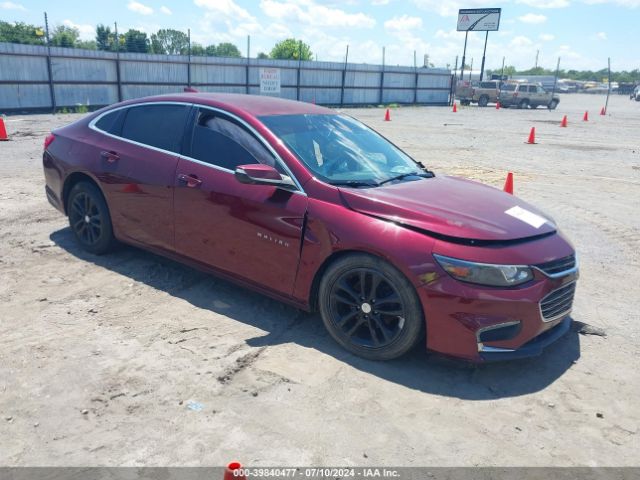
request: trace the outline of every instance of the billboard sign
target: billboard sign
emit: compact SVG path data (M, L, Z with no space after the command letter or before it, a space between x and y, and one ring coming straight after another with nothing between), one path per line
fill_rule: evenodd
M501 8L487 8L485 9L460 9L458 16L457 31L497 31L499 27Z
M280 70L279 68L259 68L260 86L260 94L280 94L281 91Z

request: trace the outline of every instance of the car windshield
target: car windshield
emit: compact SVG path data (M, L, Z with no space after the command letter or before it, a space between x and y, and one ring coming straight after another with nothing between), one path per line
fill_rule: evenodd
M371 129L354 119L345 115L323 114L298 114L267 116L259 118L313 173L317 177L330 184L369 187L396 180L433 176L429 171Z

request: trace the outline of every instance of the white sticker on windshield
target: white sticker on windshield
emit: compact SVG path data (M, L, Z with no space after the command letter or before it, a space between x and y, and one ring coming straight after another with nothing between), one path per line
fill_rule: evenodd
M518 206L515 206L510 209L505 211L506 214L518 219L536 228L539 228L548 221L546 219L534 213L522 208Z

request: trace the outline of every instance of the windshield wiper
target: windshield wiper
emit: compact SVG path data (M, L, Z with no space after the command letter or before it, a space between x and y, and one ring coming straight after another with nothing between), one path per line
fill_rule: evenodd
M379 183L379 185L382 185L393 181L400 180L404 179L404 178L412 176L416 176L424 178L431 178L434 176L432 172L426 171L424 172L418 172L406 173L395 176L387 179Z
M369 181L349 180L344 181L340 181L330 182L331 185L336 186L345 186L357 188L358 187L376 187L381 184L375 182Z

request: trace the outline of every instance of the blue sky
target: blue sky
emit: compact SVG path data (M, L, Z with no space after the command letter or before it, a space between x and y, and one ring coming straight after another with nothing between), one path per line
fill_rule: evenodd
M539 65L552 68L560 55L563 69L605 69L608 55L612 57L612 68L616 70L640 68L640 0L512 0L507 2L418 0L185 0L111 0L102 2L58 0L54 3L42 0L0 0L0 20L42 23L42 12L48 10L50 25L64 24L78 27L84 39L94 38L94 24L118 22L120 32L133 27L151 33L160 28L191 29L193 40L205 44L231 41L246 52L246 36L251 35L252 57L260 51L269 51L275 42L291 36L305 40L319 60L343 61L346 45L350 46L349 60L354 62L381 63L382 47L386 47L387 64L411 65L415 49L420 66L426 53L436 66L454 65L456 55L462 55L464 33L455 31L457 8L502 7L500 32L490 32L487 53L487 68L499 68L504 55L507 63L522 68L533 67L536 51L540 50ZM469 34L467 60L474 59L474 68L480 64L485 33Z

